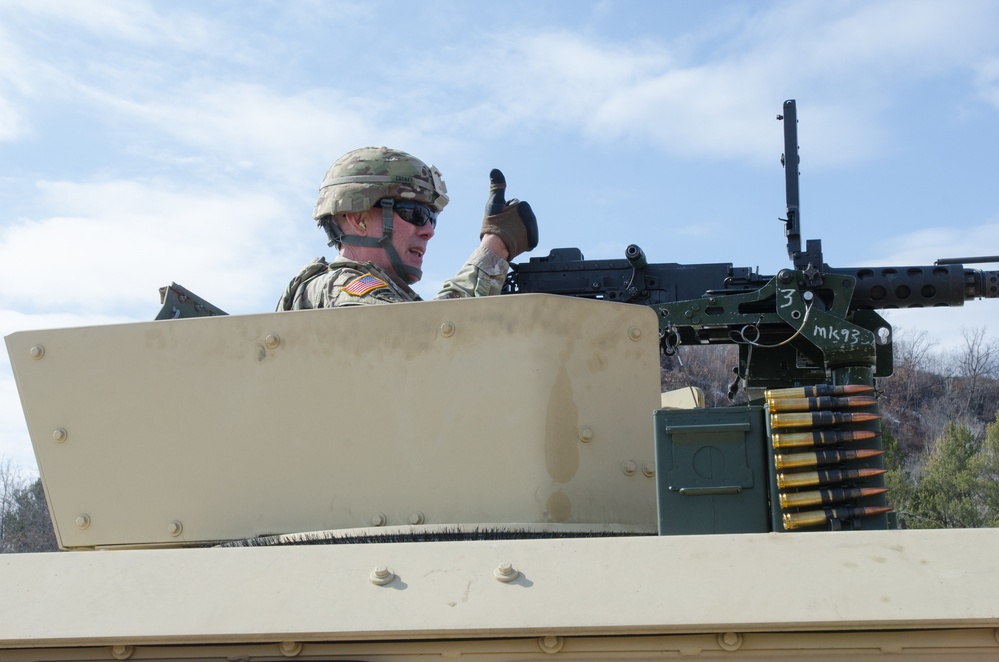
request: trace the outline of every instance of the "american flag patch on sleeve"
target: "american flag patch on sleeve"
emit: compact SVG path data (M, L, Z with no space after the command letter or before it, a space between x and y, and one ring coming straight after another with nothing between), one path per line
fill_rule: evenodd
M352 280L344 286L343 291L354 296L362 296L372 291L380 288L387 287L387 283L369 274L365 274Z

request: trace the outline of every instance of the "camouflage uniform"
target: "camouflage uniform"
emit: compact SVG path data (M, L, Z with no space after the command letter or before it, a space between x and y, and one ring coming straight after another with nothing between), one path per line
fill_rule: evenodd
M311 263L288 285L276 310L293 310L422 300L411 288L399 284L384 271L371 263L358 263L339 256L331 264L319 257ZM457 275L445 282L434 299L444 299L498 295L510 264L481 246L474 251Z

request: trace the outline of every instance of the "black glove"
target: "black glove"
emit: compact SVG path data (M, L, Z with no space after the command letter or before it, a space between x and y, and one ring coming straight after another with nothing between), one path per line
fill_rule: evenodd
M508 261L512 261L517 255L534 249L538 243L538 230L536 216L528 203L514 199L505 202L505 178L500 170L494 168L490 173L490 193L487 201L484 218L480 234L480 239L487 234L494 234L501 238L509 252Z

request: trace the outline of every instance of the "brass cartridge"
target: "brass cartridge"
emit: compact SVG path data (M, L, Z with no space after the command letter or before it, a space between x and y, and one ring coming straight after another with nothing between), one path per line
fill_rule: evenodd
M786 509L820 505L827 505L844 501L875 496L888 492L887 488L881 487L861 487L859 488L830 488L811 491L786 493L782 491L779 496L782 509Z
M771 428L775 429L798 428L815 428L846 424L874 421L881 419L878 414L863 412L842 412L821 411L817 412L797 413L771 413Z
M790 433L775 433L771 436L774 449L781 449L805 447L817 447L828 446L847 442L862 441L872 439L878 436L876 432L864 430L821 430L812 432Z
M886 473L886 469L868 468L860 468L858 469L824 470L790 473L781 472L777 473L777 483L779 489L797 488L840 483L848 481L866 479L876 477Z
M804 412L863 408L877 406L877 398L869 396L832 397L824 396L822 397L796 398L784 398L767 401L771 412Z
M819 384L815 385L766 390L766 400L773 400L785 398L801 398L831 396L847 396L868 393L874 390L873 386L855 384L834 386L829 384Z
M835 507L817 510L783 514L782 518L785 529L789 530L822 525L832 520L844 520L875 516L892 510L891 506L867 506L865 507Z
M779 470L785 469L822 466L866 459L882 455L884 451L871 449L858 449L856 450L832 450L809 452L778 454L774 456L775 467Z

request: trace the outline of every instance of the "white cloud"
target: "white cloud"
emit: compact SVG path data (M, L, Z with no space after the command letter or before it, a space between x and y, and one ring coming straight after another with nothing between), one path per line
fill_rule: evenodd
M30 124L20 100L35 87L28 59L14 41L10 30L0 24L0 141L11 141L20 138L29 132Z
M432 84L385 96L375 86L359 87L346 75L312 79L310 86L287 89L259 84L248 74L224 81L213 74L213 66L237 59L249 63L268 57L266 47L218 20L139 3L87 3L54 16L63 3L45 2L20 4L53 21L71 22L95 34L146 44L168 43L214 64L183 69L142 50L133 58L104 58L62 71L33 62L50 95L76 95L137 135L120 137L130 150L175 163L188 163L202 173L252 169L287 182L317 179L314 165L361 143L420 145L447 140L456 152L487 134L507 133L513 128L526 132L577 131L595 142L645 144L675 155L771 162L779 123L764 123L778 112L779 100L794 95L807 105L809 137L810 165L852 163L880 150L890 90L964 64L990 48L996 13L989 4L969 2L945 8L937 3L903 2L777 5L739 21L724 21L699 33L670 35L659 41L633 41L531 26L516 43L467 30L473 50L457 47L393 63L394 80L421 80L433 64ZM325 8L327 21L337 17L345 8ZM596 6L597 15L628 9ZM989 81L985 64L979 79Z
M138 0L78 0L68 3L57 0L4 0L6 12L16 11L26 18L26 23L33 26L42 21L49 25L67 24L78 34L87 33L103 37L142 42L170 41L175 44L201 44L207 35L207 21L195 14L178 10L167 12L158 11L154 5Z
M0 97L0 141L7 141L12 140L23 134L26 128L21 115L10 102Z
M173 280L178 281L223 308L253 305L263 291L274 290L278 280L273 259L288 250L288 215L276 199L258 192L205 193L179 192L172 187L125 181L94 183L52 182L39 184L45 199L41 206L53 215L41 219L17 221L0 230L0 301L26 309L102 313L132 309L158 310L157 289Z
M645 143L670 153L768 162L780 126L774 121L772 131L760 130L762 118L772 118L780 109L774 100L795 97L807 103L809 124L822 129L809 136L813 165L852 163L879 152L896 92L924 79L968 67L968 63L995 50L992 37L999 24L996 5L971 2L946 7L934 2L776 4L742 22L725 23L727 32L705 31L696 35L668 35L658 42L612 40L603 35L534 28L513 45L501 39L482 39L473 58L440 63L446 73L442 79L474 80L481 90L478 106L450 113L449 120L476 122L493 132L525 127L540 133L553 125L567 132L581 131L588 139L604 143ZM489 76L471 76L473 71L490 71Z
M773 52L773 64L793 69L798 76L849 79L866 87L874 81L897 76L909 78L936 74L964 63L980 49L994 47L993 30L997 16L995 4L989 2L973 1L944 5L934 0L891 0L882 2L800 3L790 6L778 4L756 16L738 40L758 56Z
M82 81L102 79L104 83L129 88L139 87L138 81L152 79L150 67L160 72L170 67L161 61L155 64L141 53L147 47L162 60L165 49L175 56L178 51L215 49L215 58L228 53L220 44L232 42L224 38L224 24L209 25L206 20L194 14L179 11L156 12L148 3L94 0L79 0L69 3L52 0L5 0L5 24L0 31L0 139L19 137L28 126L25 109L30 102L62 100L74 104ZM101 39L102 49L88 48L88 39Z
M133 149L162 150L150 156L169 161L193 159L192 165L209 176L228 176L243 171L277 184L284 185L315 181L317 189L322 174L314 164L331 160L330 145L354 145L358 139L377 135L370 109L363 100L344 100L328 92L305 92L285 96L258 84L229 83L205 80L191 82L167 94L158 92L150 96L115 96L96 89L87 90L88 95L106 110L142 127ZM147 134L151 147L137 147Z

